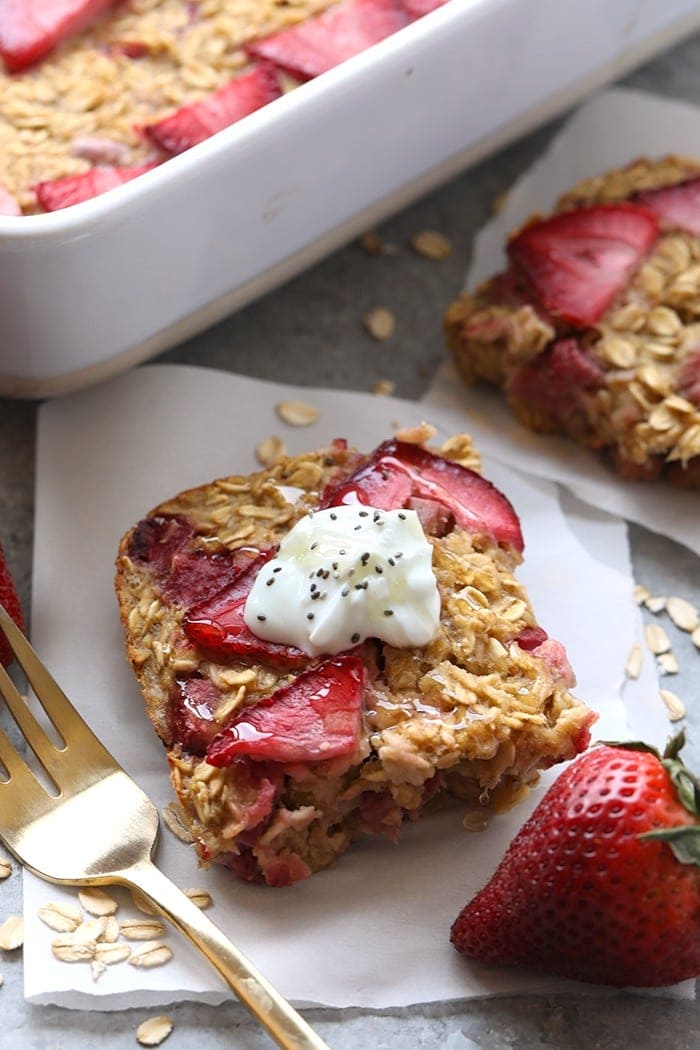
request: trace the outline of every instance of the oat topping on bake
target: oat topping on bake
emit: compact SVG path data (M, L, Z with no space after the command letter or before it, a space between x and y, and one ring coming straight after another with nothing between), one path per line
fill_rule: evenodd
M581 443L604 453L621 475L635 479L663 477L690 488L700 488L700 164L685 158L669 157L657 162L639 161L626 168L587 180L563 196L552 218L534 218L509 240L510 268L452 304L445 318L448 340L466 381L484 380L502 386L518 417L530 428L544 432L563 431Z
M401 824L448 794L497 812L523 796L542 768L572 756L587 744L592 713L569 693L574 678L563 648L537 624L525 592L513 573L521 559L522 541L517 516L506 498L473 468L479 462L468 437L449 440L441 452L391 439L367 456L338 441L314 454L280 459L250 477L228 477L186 492L156 508L124 537L120 546L116 582L127 647L152 722L165 745L179 812L203 862L220 862L241 878L285 886L326 866L360 836L383 833L397 840ZM244 612L256 580L268 595L276 591L274 554L297 524L326 511L337 514L346 510L381 517L395 511L418 518L430 550L440 606L439 627L424 644L392 644L367 630L349 638L343 651L306 653L286 638L262 638ZM363 568L380 577L371 554ZM303 617L302 606L286 615Z

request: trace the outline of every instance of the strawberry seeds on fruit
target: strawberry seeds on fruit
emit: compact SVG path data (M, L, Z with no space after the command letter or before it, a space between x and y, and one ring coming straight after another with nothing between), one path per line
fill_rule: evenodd
M663 986L700 975L700 785L678 756L685 740L682 733L668 744L663 756L645 744L602 744L587 751L558 777L513 841L491 880L465 907L452 925L451 940L457 950L470 958L495 965L520 966L578 980L620 986Z

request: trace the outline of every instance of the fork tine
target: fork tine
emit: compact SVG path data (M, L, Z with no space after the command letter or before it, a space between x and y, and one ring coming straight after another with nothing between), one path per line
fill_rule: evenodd
M55 778L58 772L56 760L59 756L59 751L45 733L11 679L4 667L0 663L0 693L20 730L39 761L50 775Z
M47 715L67 745L79 747L81 743L89 745L92 758L100 757L105 764L113 766L115 762L81 717L19 629L0 603L0 628L6 637L7 641L35 694ZM61 755L56 750L54 755Z

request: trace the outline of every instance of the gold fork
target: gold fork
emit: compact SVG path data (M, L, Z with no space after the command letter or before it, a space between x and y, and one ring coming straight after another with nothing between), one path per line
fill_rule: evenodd
M0 627L38 700L65 744L57 748L41 727L4 668L0 664L0 692L21 732L59 793L50 796L6 736L0 729L0 839L24 866L43 879L59 884L90 885L121 884L139 892L199 949L275 1041L286 1050L328 1050L327 1045L206 916L151 861L158 830L158 814L153 804L98 740L64 694L16 625L0 604Z

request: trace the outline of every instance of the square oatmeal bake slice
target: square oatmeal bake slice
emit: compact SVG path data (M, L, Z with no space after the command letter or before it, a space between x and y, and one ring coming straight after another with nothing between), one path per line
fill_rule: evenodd
M227 477L185 492L155 508L122 538L117 561L116 586L128 652L154 726L166 748L171 776L184 821L204 862L218 861L246 880L284 886L323 868L360 836L383 832L396 841L403 819L415 819L435 796L452 794L475 804L504 808L522 796L541 770L586 748L593 713L568 692L574 680L563 646L540 628L515 573L524 546L518 519L508 500L478 472L478 460L468 438L460 435L435 452L423 445L393 438L365 456L338 440L320 451L280 460L252 476Z
M605 456L621 476L630 479L666 479L690 489L700 489L700 162L672 155L657 161L639 160L626 167L584 181L561 198L552 217L533 217L507 241L508 268L450 305L445 318L448 341L462 375L469 382L482 380L501 386L520 421L535 431L564 433Z

